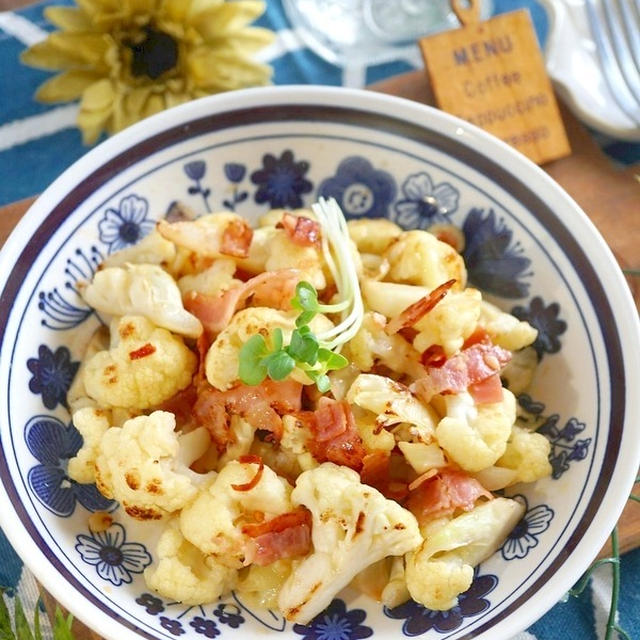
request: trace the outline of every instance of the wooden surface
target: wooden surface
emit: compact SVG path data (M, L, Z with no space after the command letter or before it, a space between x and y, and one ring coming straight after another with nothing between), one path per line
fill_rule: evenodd
M571 156L549 163L543 167L579 204L599 229L623 268L640 268L640 170L640 166L625 168L616 168L602 152L582 125L560 105L565 126L573 152ZM423 71L400 75L371 87L375 90L404 97L433 105L433 97ZM620 551L624 552L640 546L640 505L630 501L619 522ZM0 209L0 245L4 243L8 235L34 199L27 199ZM73 624L76 640L100 640L100 637L77 621ZM640 278L628 277L636 303L640 309ZM50 612L55 609L55 603L50 596L46 596L45 601ZM602 557L611 553L607 545L598 555Z

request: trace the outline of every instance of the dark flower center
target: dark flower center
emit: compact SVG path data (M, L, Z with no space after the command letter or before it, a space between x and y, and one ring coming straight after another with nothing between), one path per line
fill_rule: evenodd
M111 546L104 546L100 551L100 558L106 563L112 566L118 566L122 564L124 558L122 552L118 548Z
M167 71L175 67L178 59L178 47L176 41L166 33L156 30L150 27L146 27L144 40L136 44L128 43L132 51L131 72L135 77L145 75L154 80Z
M528 532L529 527L527 521L523 518L514 528L510 534L509 533L509 538L513 539L517 539L525 536Z
M438 201L434 197L429 195L430 196L424 196L419 203L420 215L427 218L431 218L435 216L438 212Z
M138 224L134 222L129 221L125 221L120 225L119 230L119 234L122 240L130 244L136 243L139 238L140 233L140 229Z

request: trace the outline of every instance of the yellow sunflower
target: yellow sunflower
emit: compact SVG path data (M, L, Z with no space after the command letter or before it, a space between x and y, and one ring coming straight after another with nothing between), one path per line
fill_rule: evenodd
M247 26L264 12L265 3L258 0L77 0L77 7L47 7L46 18L62 30L49 35L47 39L23 52L22 61L28 65L61 72L39 87L35 98L46 103L81 99L77 122L86 144L94 143L102 131L116 132L143 118L167 108L205 95L243 87L269 84L272 69L251 59L251 55L273 41L274 34L267 29Z

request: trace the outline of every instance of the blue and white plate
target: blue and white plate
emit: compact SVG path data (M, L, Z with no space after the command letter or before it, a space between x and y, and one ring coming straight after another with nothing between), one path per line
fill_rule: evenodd
M280 87L237 92L199 100L153 117L108 140L76 163L39 198L11 236L0 257L0 392L0 524L21 556L47 589L75 615L110 640L134 638L264 638L272 636L310 640L349 640L393 637L506 639L530 624L558 601L589 564L616 523L640 462L636 427L640 421L638 357L640 346L637 315L624 280L608 248L584 214L541 170L495 138L455 118L412 102L366 92L316 87ZM349 218L388 217L407 229L451 222L463 231L469 280L497 303L540 330L535 346L540 364L530 393L518 399L523 411L551 441L552 478L508 491L526 504L526 514L499 551L479 567L472 587L450 612L433 612L411 602L390 610L347 589L307 626L293 625L274 612L256 610L237 597L193 608L159 598L147 590L141 574L153 559L155 532L120 518L118 506L99 495L94 486L74 483L66 476L66 464L82 444L65 405L65 394L76 372L85 341L101 321L77 295L77 283L90 277L103 257L142 238L177 200L200 212L230 210L252 219L272 208L308 206L320 196L335 196ZM91 534L86 521L94 510L112 510L115 522L106 532Z

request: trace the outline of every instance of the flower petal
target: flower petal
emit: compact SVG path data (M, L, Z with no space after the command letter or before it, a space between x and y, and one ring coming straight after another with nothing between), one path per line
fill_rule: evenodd
M427 173L422 172L409 177L402 187L403 192L408 199L419 201L424 197L432 195L433 189L433 183L430 177Z
M94 28L87 14L81 9L73 7L57 6L50 6L45 8L44 14L47 20L59 28L65 31L88 31Z
M265 9L265 3L257 0L238 0L234 2L227 2L195 13L191 11L187 21L199 31L205 40L230 34L241 30L261 15Z
M96 71L75 69L74 70L66 71L50 79L41 85L38 89L35 96L37 100L44 102L58 102L74 100L80 97L88 86L100 80L101 74Z
M48 38L53 47L62 52L74 55L79 62L83 63L98 66L106 71L106 67L104 62L106 54L113 43L111 36L100 33L53 32Z
M83 60L74 52L61 50L52 43L50 37L32 46L21 53L20 59L23 64L47 70L63 70L81 65Z
M226 37L220 38L215 37L211 38L207 38L207 41L216 47L216 51L221 52L235 52L250 55L273 43L275 39L275 34L268 29L257 27L249 27L239 32Z
M75 506L75 497L70 483L63 470L56 467L41 465L37 465L28 472L28 482L37 497L47 508L58 516L67 517L73 513Z
M268 84L273 70L267 65L257 63L241 55L228 53L219 53L206 47L200 47L190 55L187 62L189 73L194 84L198 88L204 88L210 91L223 91L235 89L242 87Z

